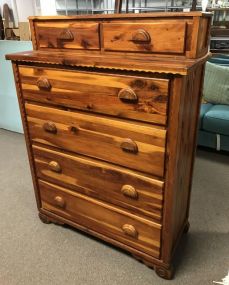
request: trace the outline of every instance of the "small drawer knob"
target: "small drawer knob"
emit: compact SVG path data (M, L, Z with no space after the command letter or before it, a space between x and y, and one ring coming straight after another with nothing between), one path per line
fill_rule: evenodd
M124 185L121 189L122 194L133 199L138 199L138 193L134 187L130 185Z
M138 101L138 97L135 92L131 89L129 88L125 88L127 89L121 89L118 94L118 98L122 101L126 103L136 103Z
M61 168L60 164L58 162L54 161L50 161L48 165L51 171L52 170L54 172L60 173L62 169Z
M137 152L138 154L138 147L136 143L132 140L128 138L126 139L124 139L120 146L121 147L123 151L136 154Z
M151 38L149 33L143 29L138 29L132 36L132 40L136 43L149 43L151 42Z
M63 30L62 30L58 37L59 40L67 41L71 41L74 40L74 36L72 32L70 30L66 29L65 29Z
M66 205L64 198L63 200L63 197L60 196L56 196L54 199L55 205L61 208L65 208L65 204Z
M134 238L137 238L138 234L138 233L134 226L129 224L124 224L122 227L123 232L127 235Z
M40 77L37 81L37 85L40 90L50 91L52 87L50 81L45 77Z
M56 125L52 122L47 122L43 124L43 129L47 132L55 134L57 133L57 129Z

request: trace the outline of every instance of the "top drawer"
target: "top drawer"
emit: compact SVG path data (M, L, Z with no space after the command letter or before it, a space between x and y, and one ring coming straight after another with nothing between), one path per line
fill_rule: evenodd
M180 54L184 53L185 45L186 22L182 21L156 21L154 22L142 22L130 23L126 22L120 23L106 23L103 25L104 37L104 46L105 50L118 51L146 52L167 53L173 53Z
M40 49L54 48L55 49L69 49L98 50L100 49L99 36L99 24L92 22L84 22L62 21L51 21L47 22L39 22L35 23L35 30L37 41L37 48Z

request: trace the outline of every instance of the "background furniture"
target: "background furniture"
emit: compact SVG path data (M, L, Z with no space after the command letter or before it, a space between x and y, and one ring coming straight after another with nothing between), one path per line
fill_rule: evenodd
M6 41L8 40L0 41L0 115L0 127L8 130L22 133L23 131L21 122L19 109L15 86L14 81L11 63L5 60L5 54L10 52L14 53L15 52L19 52L25 50L31 50L32 46L32 42L14 41Z
M183 233L188 231L188 220L191 185L193 168L204 65L208 57L209 28L211 21L211 14L196 12L191 13L166 13L48 17L30 17L34 51L18 53L6 56L12 61L29 157L40 219L44 222L65 223L87 232L128 251L154 269L159 276L170 279L173 273L172 262L173 255Z
M219 55L209 59L209 63L214 64L214 66L208 64L206 68L203 94L205 100L211 103L205 103L201 105L200 120L200 128L198 138L198 145L208 147L219 150L229 151L229 85L229 56L223 55Z

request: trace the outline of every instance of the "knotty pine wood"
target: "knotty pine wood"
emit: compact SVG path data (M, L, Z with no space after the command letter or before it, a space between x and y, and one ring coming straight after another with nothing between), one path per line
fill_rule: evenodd
M189 13L168 13L58 17L34 17L30 19L34 49L38 48L38 41L34 26L46 22L50 25L57 22L61 25L65 22L78 24L84 22L99 25L100 50L51 49L31 51L5 56L13 62L17 91L26 139L40 219L45 222L66 223L126 250L155 270L160 277L171 279L173 274L173 255L182 235L188 228L188 219L197 127L203 77L204 64L208 57L208 44L211 15L198 12ZM118 25L156 23L172 21L184 22L186 31L184 39L185 47L183 54L153 53L126 51L105 51L104 26L111 24ZM152 100L152 105L159 94L163 94L163 101L159 107L161 119L154 119L147 109L135 111L130 118L130 112L138 101ZM92 103L87 110L78 106L88 96L100 110L94 111ZM142 30L133 36L134 40L149 40L148 34ZM97 99L105 95L115 101L109 102L109 108ZM161 84L157 95L148 89L151 83ZM131 84L140 78L142 92ZM72 40L71 31L65 30L64 39ZM62 87L57 81L62 81L64 86L62 94L54 93ZM132 100L130 109L122 109L128 102L122 100ZM117 105L125 114L124 118L118 111ZM48 73L51 78L45 78ZM18 66L21 72L19 77ZM87 172L91 174L88 179Z
M43 21L45 22L35 24L35 32L37 39L37 45L38 49L81 49L98 50L100 49L99 28L99 24L90 22L83 22L77 23L73 21L53 22L47 22ZM70 33L70 38L68 33L68 32Z
M151 126L123 121L120 121L98 116L94 116L81 113L60 110L52 108L25 103L25 105L30 135L30 139L34 142L37 142L89 156L100 159L143 172L158 176L163 177L164 173L165 142L166 134L166 130L159 128L154 128ZM134 153L125 152L121 147L126 138L130 139L137 144L138 152ZM56 133L50 133L44 130L44 124L48 122L54 123L57 129Z
M155 52L160 53L179 54L183 54L185 50L185 42L186 26L186 22L181 20L182 21L171 21L167 22L160 21L148 23L147 22L121 23L103 23L104 43L104 50L121 51L126 51L145 52L150 53ZM139 40L134 40L134 37L139 37Z
M86 25L90 21L95 24L104 26L100 30L102 33L108 29L109 33L99 35L101 46L105 45L105 48L98 52L106 53L106 46L109 43L108 47L116 51L125 49L126 52L141 51L144 53L149 51L154 56L171 56L172 53L177 56L180 54L188 58L197 58L206 53L209 36L210 31L202 25L202 19L206 19L208 27L210 25L211 17L211 13L202 13L198 12L186 13L148 13L143 16L138 14L114 15L102 15L104 16L95 15L87 17ZM39 42L40 34L44 35L45 41L45 45L40 48L51 49L65 50L65 46L74 49L74 45L70 41L56 41L56 39L62 31L72 31L71 25L76 25L85 22L85 17L73 17L56 16L51 18L34 17L30 17L30 21L33 26L32 28L35 32L36 48L40 50ZM118 25L117 28L121 29L126 24L130 26L131 23L134 35L140 29L148 32L144 25L152 24L150 26L156 25L154 30L149 29L149 33L153 36L151 44L146 44L142 42L134 43L128 34L127 29L120 35L127 40L117 40L115 34L111 39L110 34L116 33L112 25ZM94 41L94 37L99 34L96 31L93 35L85 33L81 37L81 31L78 36L75 34L77 44L75 48L88 49L90 44L92 48L97 49L89 40L89 46L83 43L88 43L88 39ZM53 26L54 35L48 35L48 28L40 33L36 27L43 24ZM160 35L160 29L162 34L167 38L164 43ZM202 46L202 38L205 38L206 45ZM58 32L57 25L64 28ZM174 21L178 22L176 26L172 25ZM164 24L159 29L160 23ZM50 38L50 43L45 40ZM203 34L196 38L200 33ZM111 22L111 27L108 27Z
M120 241L131 246L136 249L143 250L148 254L153 256L159 258L160 254L160 241L161 225L135 215L110 205L66 189L50 183L39 180L40 193L41 193L42 208L56 214L86 226L91 229ZM122 228L125 225L130 225L135 228L137 233L134 237L124 232ZM64 202L60 205L57 201L56 197L61 197L58 199Z
M103 162L65 153L52 150L38 146L33 146L33 150L37 175L40 179L66 187L81 193L122 207L135 214L148 216L157 222L161 222L162 216L163 188L165 182L147 177L133 171ZM122 193L122 186L129 185L135 189L137 196L133 198ZM54 171L51 169L49 164L54 161L60 165L60 171Z
M152 78L132 76L122 76L115 74L104 74L85 72L81 72L59 69L54 69L20 66L19 70L24 99L45 103L58 105L89 111L93 113L99 113L111 115L122 118L128 118L141 121L152 122L165 125L167 117L167 105L169 90L169 79ZM119 97L119 93L123 91L132 92L136 95L136 100L127 100L122 101ZM51 86L50 90L40 90L37 84L39 78L48 80Z

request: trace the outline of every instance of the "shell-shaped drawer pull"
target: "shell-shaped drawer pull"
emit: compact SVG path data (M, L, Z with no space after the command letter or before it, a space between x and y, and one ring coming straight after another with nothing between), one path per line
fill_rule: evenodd
M118 94L118 98L122 101L126 103L136 103L138 101L138 97L137 95L132 89L128 88L123 88L125 89L121 89Z
M58 36L58 39L64 41L72 41L74 40L74 36L72 32L68 29L63 29L65 30L62 30Z
M138 237L138 233L134 226L129 224L124 224L122 227L123 232L127 235L131 237L136 238Z
M65 208L66 204L66 203L63 197L59 196L56 196L54 199L54 201L55 205L61 208Z
M55 134L57 133L57 128L55 124L55 123L48 121L50 122L45 122L43 125L43 129L47 132Z
M124 139L120 146L121 147L123 151L136 154L137 152L138 154L138 147L136 143L132 140L128 138L126 139Z
M50 91L52 87L50 81L45 77L39 77L36 83L37 83L38 88L41 90L43 90Z
M122 194L130 198L137 200L138 198L138 193L134 187L130 185L123 185L121 189Z
M149 33L143 29L138 29L132 36L132 41L136 43L149 43L151 42L151 38Z
M62 171L61 167L59 163L55 161L50 161L48 165L50 170L54 172L60 173Z

